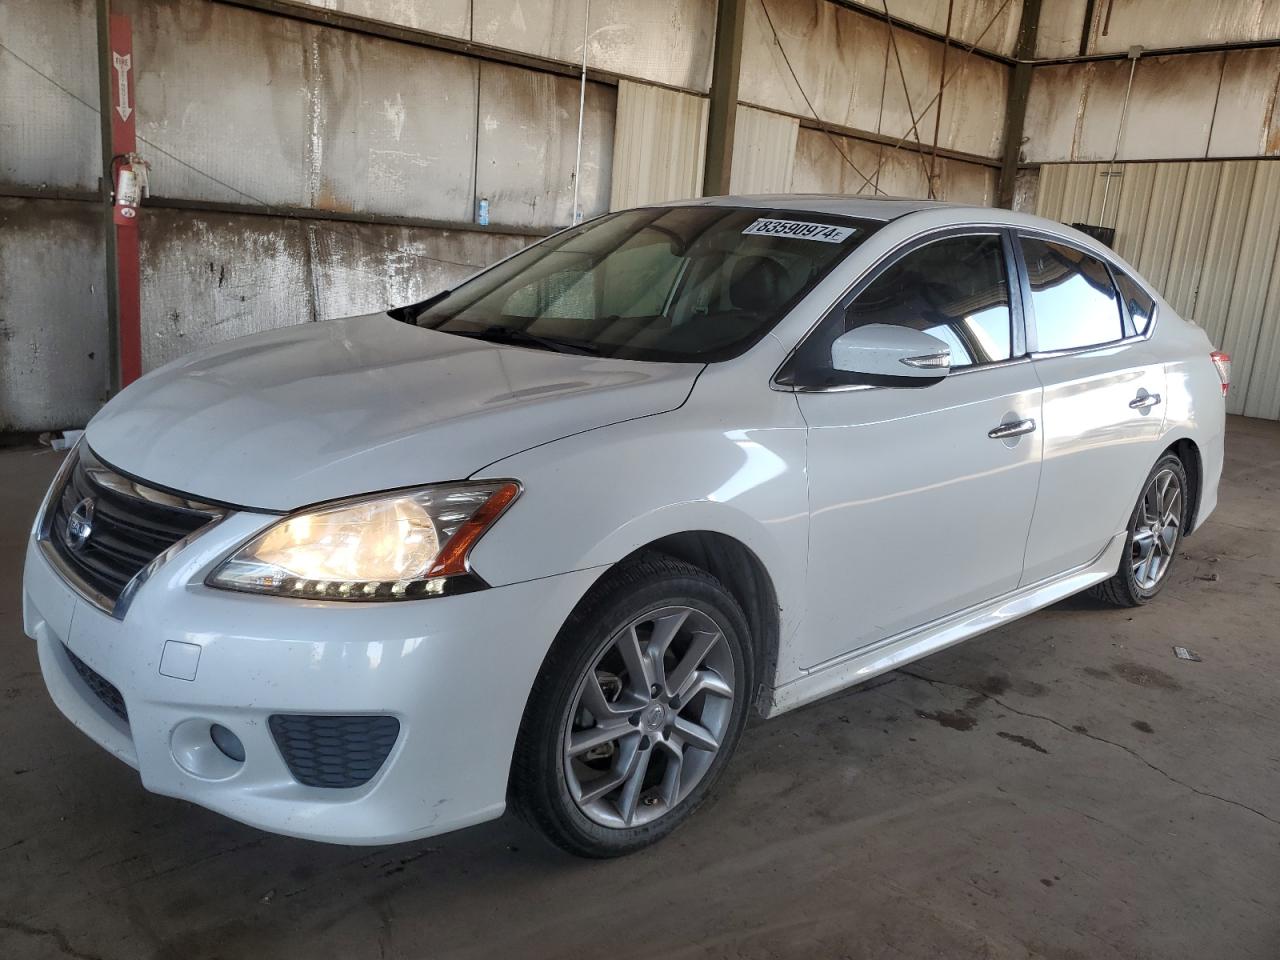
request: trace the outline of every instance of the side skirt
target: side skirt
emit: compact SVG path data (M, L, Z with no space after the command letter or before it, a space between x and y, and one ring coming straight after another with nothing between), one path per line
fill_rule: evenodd
M1123 532L1114 537L1094 560L1063 574L1017 590L996 599L885 639L812 668L805 675L773 689L765 716L773 717L860 683L1032 613L1111 577L1118 568L1125 538Z

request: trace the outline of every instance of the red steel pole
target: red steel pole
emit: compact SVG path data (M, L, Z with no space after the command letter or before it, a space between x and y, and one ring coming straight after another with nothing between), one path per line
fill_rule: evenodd
M137 217L126 223L116 223L116 255L120 384L126 386L141 376L140 260ZM109 24L110 66L112 95L111 142L114 169L136 150L136 126L135 70L133 62L131 21L128 16L111 14Z

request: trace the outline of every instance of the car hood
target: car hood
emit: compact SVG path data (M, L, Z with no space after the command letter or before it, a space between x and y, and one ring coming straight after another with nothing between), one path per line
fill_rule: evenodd
M102 460L146 482L209 500L269 510L288 510L311 503L392 488L464 478L487 465L531 447L605 425L672 410L684 403L702 366L605 359L496 344L420 328L377 314L341 320L306 324L235 340L199 351L148 374L109 402L87 427L85 440Z

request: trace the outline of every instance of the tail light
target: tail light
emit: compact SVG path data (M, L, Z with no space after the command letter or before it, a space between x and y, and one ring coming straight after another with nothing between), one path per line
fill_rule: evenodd
M1229 354L1221 351L1213 351L1210 355L1212 362L1216 368L1221 381L1222 393L1223 397L1227 396L1230 384L1231 376L1231 358Z

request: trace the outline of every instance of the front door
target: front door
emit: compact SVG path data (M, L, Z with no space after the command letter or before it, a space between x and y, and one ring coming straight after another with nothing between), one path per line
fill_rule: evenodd
M822 385L821 373L800 380L797 398L808 427L808 461L811 516L807 606L795 667L808 670L867 646L1012 591L1020 581L1026 539L1035 504L1041 459L1041 386L1023 352L1020 322L1012 308L1005 240L999 232L948 236L914 248L894 261L826 319L796 355L815 368L837 335L866 323L908 324L947 341L951 348L953 370L944 380L925 387Z

